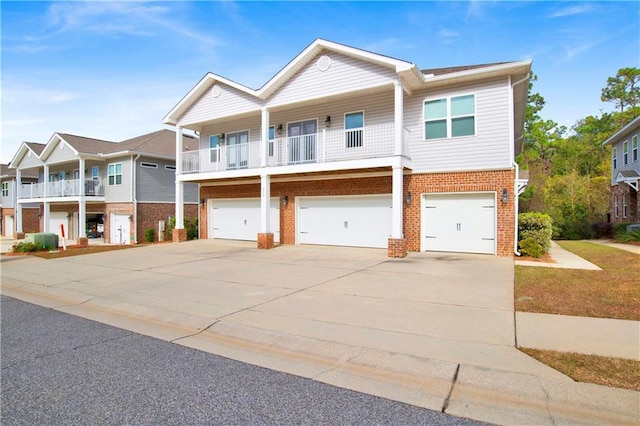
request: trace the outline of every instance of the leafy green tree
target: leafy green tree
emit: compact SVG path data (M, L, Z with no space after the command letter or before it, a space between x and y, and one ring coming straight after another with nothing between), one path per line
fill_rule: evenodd
M607 84L602 90L601 97L602 102L611 102L623 113L627 107L632 108L640 107L640 69L633 67L619 69L615 77L608 77Z

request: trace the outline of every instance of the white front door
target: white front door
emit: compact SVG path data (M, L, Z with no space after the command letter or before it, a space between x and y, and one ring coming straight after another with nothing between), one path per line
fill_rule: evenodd
M388 194L378 195L315 197L302 197L296 198L296 235L298 244L312 244L382 248L388 247L388 240L391 234L392 220L392 196Z
M232 239L237 240L256 241L260 228L261 219L260 218L261 204L259 198L251 198L247 199L210 199L208 202L208 238ZM271 229L274 235L274 242L280 243L280 214L278 198L271 198L270 203L270 221Z
M465 193L463 194L424 194L422 198L422 251L440 251L495 254L496 236L496 216L495 193Z
M62 245L62 235L61 226L64 227L64 234L66 239L69 239L69 221L67 217L68 214L65 212L51 212L49 220L49 232L57 234L59 237L59 244Z
M12 238L13 237L14 221L14 217L12 216L8 216L8 215L4 217L5 219L3 231L4 232L4 236Z
M130 244L130 222L128 214L111 214L110 223L110 244Z

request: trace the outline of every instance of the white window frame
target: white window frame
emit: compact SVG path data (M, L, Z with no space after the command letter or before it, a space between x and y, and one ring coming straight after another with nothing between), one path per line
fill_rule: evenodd
M276 128L273 124L268 127L268 135L267 133L268 141L268 154L267 152L268 157L273 157L275 154L275 146L276 132Z
M345 148L348 149L360 148L364 147L364 134L365 122L366 118L364 109L359 111L354 111L348 112L344 114L344 122L345 144ZM354 115L357 114L362 114L362 126L355 128L347 128L347 115Z
M617 169L617 147L612 147L612 169Z
M623 142L623 165L627 165L628 164L629 156L629 148L628 150L629 145L628 140Z
M209 135L209 162L212 163L216 163L220 161L220 149L223 143L222 135L220 132L219 134L215 134ZM212 139L213 137L217 137L218 141L218 143L217 147L213 148L211 145Z
M2 197L8 197L9 193L9 182L2 182Z
M618 194L614 195L614 215L617 219L619 216L619 209Z
M638 139L638 135L633 135L631 141L632 139L632 161L634 162L638 161L638 152L639 148L638 143L639 145Z
M449 96L429 98L424 99L422 106L422 123L423 139L424 141L471 137L477 136L477 97L476 93L465 93ZM468 96L473 96L473 114L460 115L454 117L451 113L452 99L466 97ZM474 117L473 128L473 134L467 135L453 136L453 120L467 117ZM446 100L446 117L430 119L425 119L425 109L428 102L440 101L442 100ZM444 120L445 120L446 126L446 137L441 137L427 138L426 129L426 123L430 121L432 122Z
M92 166L92 180L96 181L100 179L100 177L99 166Z
M158 164L156 163L145 162L141 162L140 165L141 168L157 169L158 168Z
M112 163L108 164L107 171L107 177L108 186L114 186L121 185L122 183L122 176L123 166L122 168L123 163L121 162L119 163ZM117 169L119 165L120 167L120 173L117 173ZM114 173L111 173L111 170L110 170L113 165L113 169ZM120 182L118 183L117 177L120 176ZM112 176L113 178L113 184L112 181Z
M623 218L627 218L628 208L628 195L627 193L623 193L622 196L622 216Z

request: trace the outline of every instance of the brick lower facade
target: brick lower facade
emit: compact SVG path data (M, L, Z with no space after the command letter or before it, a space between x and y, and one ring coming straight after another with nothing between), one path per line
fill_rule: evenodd
M168 219L175 216L175 203L137 203L137 218L136 216L137 227L136 231L137 235L137 243L145 242L144 237L144 231L151 228L155 230L155 242L159 241L159 221L165 221L165 227L169 226ZM194 204L184 204L184 218L189 219L198 217L198 206Z
M610 196L610 221L613 223L623 223L632 222L636 223L640 221L640 200L636 191L629 185L625 183L619 183L611 187ZM626 199L626 210L625 207L625 197Z
M257 238L257 247L260 249L270 249L274 247L274 234L272 233L258 233Z
M405 201L403 215L404 239L407 251L420 251L421 229L420 197L424 193L494 192L499 195L505 187L509 193L508 203L497 202L497 230L496 255L501 256L512 256L514 247L515 217L515 206L513 193L515 174L513 169L506 170L452 173L409 174L404 177L404 194L411 192L414 201L408 206ZM271 184L271 196L280 198L280 244L295 244L295 197L385 194L392 194L392 179L390 171L388 176L360 177L322 180L278 182L275 178ZM256 183L221 186L201 186L200 198L205 200L215 198L260 198L260 184ZM200 204L200 238L207 238L207 203ZM399 243L393 241L393 253L400 252ZM287 196L287 206L283 205L283 198Z

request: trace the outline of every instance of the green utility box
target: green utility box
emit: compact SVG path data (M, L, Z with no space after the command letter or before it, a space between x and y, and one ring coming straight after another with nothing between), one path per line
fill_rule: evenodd
M26 233L25 236L25 242L36 244L40 246L45 246L53 249L58 247L58 235L54 233Z

